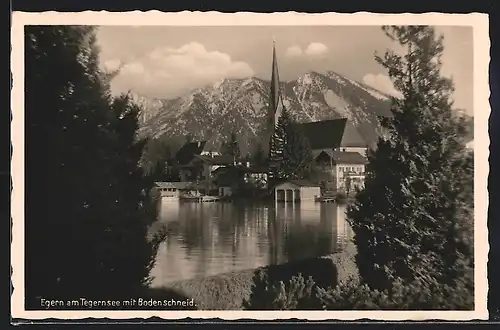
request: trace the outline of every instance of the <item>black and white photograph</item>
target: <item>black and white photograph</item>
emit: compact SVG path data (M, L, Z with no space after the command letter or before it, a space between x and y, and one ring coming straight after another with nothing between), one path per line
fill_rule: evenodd
M158 316L167 319L216 317L221 319L402 320L459 320L486 319L488 235L486 225L487 214L489 59L488 16L481 14L352 14L136 12L132 13L13 13L12 33L12 183L12 221L13 317L70 319L92 317L129 318Z

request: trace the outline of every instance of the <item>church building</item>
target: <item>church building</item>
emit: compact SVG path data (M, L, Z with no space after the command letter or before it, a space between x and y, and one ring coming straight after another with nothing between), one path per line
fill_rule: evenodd
M263 135L262 148L266 155L269 156L271 139L274 133L276 125L281 115L282 111L284 107L281 93L279 75L277 59L275 47L275 42L273 41L272 67L271 82L271 86L268 110L266 117L265 129Z
M353 125L345 118L326 120L298 124L299 130L308 141L313 153L313 166L317 169L314 177L308 178L314 183L324 186L328 183L333 186L333 190L344 190L348 191L363 187L366 159L366 154L368 147L366 142ZM269 155L271 138L284 107L280 86L277 58L274 41L273 43L273 52L270 97L265 133L263 137L263 150Z

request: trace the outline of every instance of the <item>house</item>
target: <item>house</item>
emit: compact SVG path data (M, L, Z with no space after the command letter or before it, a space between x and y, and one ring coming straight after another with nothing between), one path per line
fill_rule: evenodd
M219 167L211 173L213 179L213 183L217 188L219 196L231 196L238 188L241 184L242 178L240 173L233 165L228 167Z
M340 119L328 120L298 124L299 129L303 135L308 141L313 154L312 171L311 180L319 184L328 191L336 191L343 190L347 192L353 191L356 187L361 188L364 183L365 164L367 163L366 154L368 147L365 140L351 123L345 118Z
M181 180L186 179L189 181L199 182L201 186L203 186L206 193L207 193L218 188L214 181L215 177L212 173L220 168L234 165L234 157L228 155L210 156L194 155L190 162L184 165L183 166L183 174L187 173L190 176L181 177Z
M175 200L179 199L180 195L184 193L188 193L193 190L196 190L194 186L189 182L155 182L154 189L158 192L160 197L164 199L170 199Z
M314 152L313 153L314 158L313 165L315 169L314 174L314 181L320 183L324 188L338 191L341 190L348 192L353 191L357 188L361 188L364 186L365 168L367 161L366 157L357 152L323 150ZM334 186L328 186L329 183Z
M220 196L225 196L232 195L236 193L241 192L245 187L245 172L242 166L236 166L231 166L219 167L212 172L212 176L214 185L218 188L218 192Z
M290 202L311 201L315 201L316 198L321 196L321 190L320 186L314 183L304 180L289 180L278 184L274 188L274 198L276 202Z
M355 127L349 122L347 118L340 118L342 119L325 120L298 124L299 129L303 135L308 140L311 150L317 153L324 150L347 152L357 152L366 157L366 153L368 146L365 140L359 133Z
M221 156L222 154L220 152L208 150L204 150L199 154L202 156L210 156L212 157L217 156Z
M180 181L187 182L193 182L199 180L200 173L200 169L192 164L192 160L203 152L206 145L206 141L198 141L194 142L189 142L183 145L177 152L175 156L176 166L179 172Z
M268 186L267 180L268 178L267 168L263 168L251 167L249 163L244 164L246 165L240 164L225 166L220 166L211 172L212 182L218 189L219 195L227 195L245 191L258 190L266 190Z
M268 169L264 167L259 167L257 166L253 167L247 164L247 166L242 168L244 180L244 183L251 186L252 188L259 189L268 189Z

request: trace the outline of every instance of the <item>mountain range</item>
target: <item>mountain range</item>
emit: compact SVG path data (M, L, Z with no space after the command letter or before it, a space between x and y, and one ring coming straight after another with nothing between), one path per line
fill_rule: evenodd
M134 94L133 99L144 109L139 118L140 124L139 137L157 138L166 134L172 138L183 138L189 134L196 140L207 140L207 149L218 149L223 142L227 141L232 131L236 134L242 153L249 152L259 138L260 129L264 123L269 101L270 82L254 77L243 79L223 79L212 85L197 89L181 97L170 99L153 99ZM280 84L284 105L295 117L298 122L309 122L330 119L347 118L369 146L373 146L383 132L377 116L390 116L390 96L359 82L352 80L334 72L330 71L323 74L315 72L306 73L296 80Z

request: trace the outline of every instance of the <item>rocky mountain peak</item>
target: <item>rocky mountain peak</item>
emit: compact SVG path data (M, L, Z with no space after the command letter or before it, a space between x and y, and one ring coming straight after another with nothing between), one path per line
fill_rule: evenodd
M203 88L196 89L182 97L168 100L148 100L139 96L140 103L145 109L141 117L140 135L156 138L165 135L174 138L183 137L191 133L196 139L208 140L207 147L214 150L219 148L222 143L227 140L232 132L236 133L242 152L249 152L259 139L261 128L265 121L269 100L270 82L254 77L239 79L224 79ZM374 145L382 132L378 116L390 116L390 96L361 83L350 79L332 71L328 71L324 73L308 72L293 81L281 83L282 94L284 104L299 122L307 122L331 119L346 118L366 141L368 145Z

